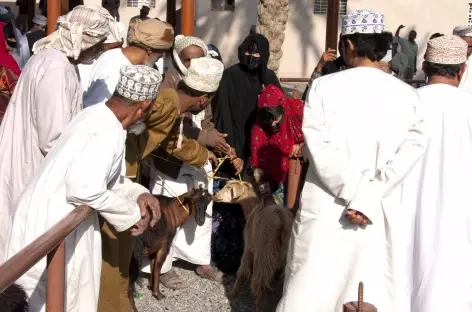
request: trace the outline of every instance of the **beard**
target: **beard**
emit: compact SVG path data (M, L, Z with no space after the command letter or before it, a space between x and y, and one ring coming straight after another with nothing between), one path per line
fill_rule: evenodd
M130 126L128 128L128 133L139 135L144 132L147 128L144 118L140 118L134 123Z

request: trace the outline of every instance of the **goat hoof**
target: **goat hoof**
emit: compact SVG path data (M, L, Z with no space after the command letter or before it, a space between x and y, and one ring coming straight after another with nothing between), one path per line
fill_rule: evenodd
M153 294L153 298L154 296L157 300L161 300L165 298L165 297L159 290L158 292L154 292Z

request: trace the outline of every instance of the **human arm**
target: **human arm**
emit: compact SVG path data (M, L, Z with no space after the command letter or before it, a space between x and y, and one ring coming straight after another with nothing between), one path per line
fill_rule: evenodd
M215 127L212 121L213 116L211 107L209 104L205 109L205 116L201 124L201 130L198 137L198 142L203 145L208 146L212 148L216 151L224 155L229 155L231 152L231 147L226 142L225 138L227 135L218 131Z
M77 153L73 162L70 164L66 174L66 199L69 204L78 205L84 204L89 206L94 209L99 213L119 232L127 230L138 222L141 218L141 213L135 198L128 198L126 188L131 182L120 181L120 177L115 181L110 181L110 177L113 170L117 170L116 167L121 168L121 164L115 164L122 159L116 154L123 152L118 150L122 146L119 142L120 137L110 131L105 131L102 133L92 135L83 149Z
M399 37L399 34L402 29L406 27L404 25L400 25L400 27L399 25L395 33L395 37Z
M62 68L49 68L38 84L38 89L34 97L35 101L36 119L39 149L43 155L46 155L54 145L56 141L60 136L62 132L72 118L72 110L71 106L74 101L74 95L80 90L73 90L78 84L66 69Z

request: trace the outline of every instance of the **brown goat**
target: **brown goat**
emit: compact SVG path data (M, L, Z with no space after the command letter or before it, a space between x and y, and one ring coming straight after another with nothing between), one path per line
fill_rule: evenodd
M230 181L219 192L214 195L214 201L218 202L239 203L243 208L246 220L246 225L244 231L244 237L245 245L240 267L239 267L235 284L231 292L227 294L230 299L236 297L243 283L249 279L251 282L251 291L256 299L255 307L255 311L260 312L264 311L266 292L271 289L271 283L279 272L283 272L285 266L288 243L293 222L293 217L289 210L282 206L276 204L272 196L264 196L262 203L253 187L251 183L236 181Z
M190 216L193 216L198 226L204 225L206 209L212 198L208 191L201 187L197 189L193 189L177 198L170 198L163 196L155 196L159 201L161 213L161 218L152 229L148 229L141 235L134 238L133 245L133 254L130 266L130 274L129 295L132 308L137 312L134 301L134 285L138 278L141 267L140 260L142 256L146 256L150 258L152 263L151 268L151 282L149 287L152 291L152 295L159 300L165 297L161 292L159 288L159 280L162 266L169 252L172 243L178 228L182 226Z

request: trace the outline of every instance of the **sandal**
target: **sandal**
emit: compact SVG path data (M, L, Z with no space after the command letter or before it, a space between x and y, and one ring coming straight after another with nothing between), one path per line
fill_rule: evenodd
M205 269L203 273L199 273L198 268L200 267L197 267L196 271L195 271L197 275L201 277L218 283L222 285L223 281L224 274L219 270L215 267L211 266L211 268Z
M186 283L181 278L176 272L174 269L172 269L166 273L160 275L160 283L165 287L173 290L177 290L182 289L187 287Z

